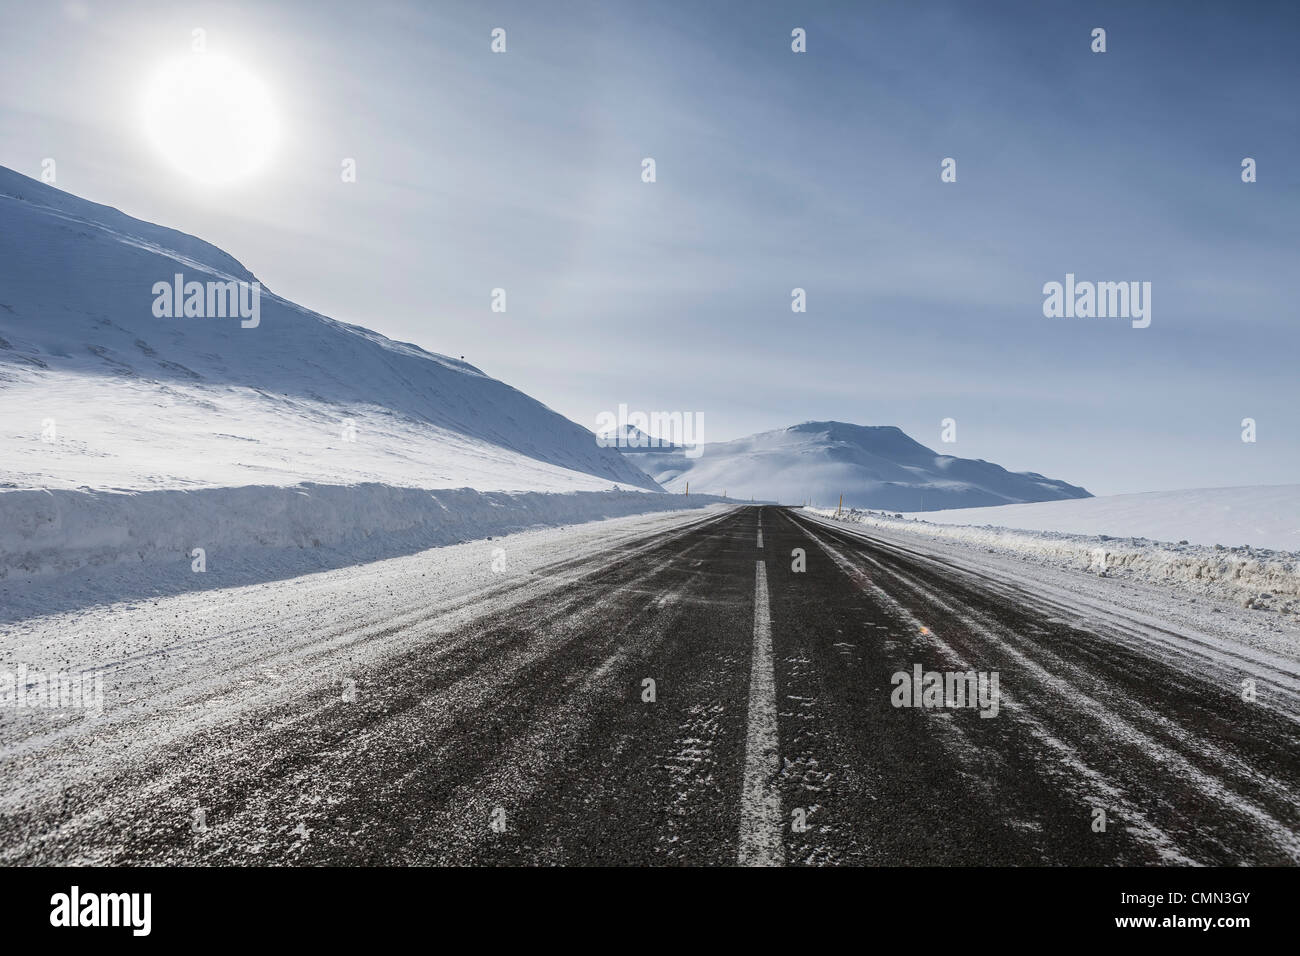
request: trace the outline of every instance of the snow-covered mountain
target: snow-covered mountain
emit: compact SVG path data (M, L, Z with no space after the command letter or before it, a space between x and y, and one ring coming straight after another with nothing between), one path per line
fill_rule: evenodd
M845 506L912 511L1091 497L1085 489L1033 473L1013 473L993 463L939 454L915 441L896 427L855 425L838 422L810 422L726 442L706 443L699 457L692 460L678 450L622 448L623 453L670 491L682 491L689 480L692 493L726 494L734 498L776 501L789 504L836 504L843 493Z
M605 490L613 484L656 491L660 488L615 449L599 447L593 433L468 364L309 311L262 288L252 315L254 276L229 254L200 239L127 216L0 167L0 487L130 489L376 482L404 487L550 491ZM177 276L204 284L203 306L211 312L228 287L218 286L215 300L207 283L241 282L248 313L179 318L156 314L191 298L158 291Z

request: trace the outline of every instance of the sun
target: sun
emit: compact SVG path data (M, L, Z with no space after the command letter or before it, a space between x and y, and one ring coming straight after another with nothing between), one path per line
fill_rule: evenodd
M243 180L263 167L274 150L278 130L274 111L266 87L252 74L229 58L209 53L197 53L165 63L151 78L144 97L143 114L145 133L169 164L192 179L209 184L222 184Z

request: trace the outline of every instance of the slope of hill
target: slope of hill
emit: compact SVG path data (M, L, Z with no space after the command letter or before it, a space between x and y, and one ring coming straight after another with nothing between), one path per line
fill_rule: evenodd
M891 426L865 426L835 422L810 422L726 442L704 444L701 456L693 460L676 450L623 448L623 453L670 491L682 491L689 480L692 493L720 494L725 490L730 497L793 503L835 504L843 493L845 506L914 511L1091 497L1085 489L1033 473L1013 473L993 463L938 454Z
M608 489L613 483L657 492L658 486L612 448L600 448L591 432L470 365L321 316L261 289L256 317L158 317L156 283L256 281L233 257L200 239L135 219L0 167L0 488L144 489L373 482L421 488L469 486L482 490L560 491Z

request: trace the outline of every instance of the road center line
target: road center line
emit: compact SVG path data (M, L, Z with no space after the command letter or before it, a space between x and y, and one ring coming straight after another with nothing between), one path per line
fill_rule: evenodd
M761 560L756 562L754 634L749 695L744 777L742 790L738 864L749 866L775 866L785 864L780 799L774 781L780 768L769 599L765 563Z

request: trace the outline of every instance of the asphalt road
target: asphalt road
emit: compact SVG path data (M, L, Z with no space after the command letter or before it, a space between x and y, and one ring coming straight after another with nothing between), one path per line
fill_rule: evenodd
M1300 774L1294 713L1242 700L1239 671L1171 653L1165 645L1123 641L1003 582L776 507L747 507L716 515L677 532L548 568L568 583L533 600L477 616L452 637L426 640L360 675L353 695L330 687L202 732L114 775L68 789L63 803L0 820L0 846L10 862L74 862L110 854L117 864L939 864L1294 864L1300 861ZM925 672L985 675L985 695L960 706L895 706L918 665Z

